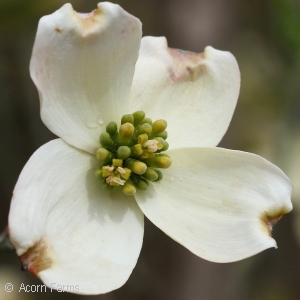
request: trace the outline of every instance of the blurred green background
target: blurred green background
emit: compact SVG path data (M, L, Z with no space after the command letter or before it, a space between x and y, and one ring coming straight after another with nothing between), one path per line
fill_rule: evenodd
M294 211L284 217L275 227L273 234L279 246L278 250L270 249L251 258L231 264L216 264L202 260L175 242L146 220L144 245L136 267L127 283L120 289L106 295L85 296L47 291L43 294L18 292L19 284L40 284L39 280L29 273L20 271L20 264L16 254L8 251L0 253L0 300L37 299L71 299L132 300L136 299L209 300L255 299L260 300L300 300L300 99L300 0L122 0L113 2L120 4L125 10L141 19L144 35L166 36L170 47L202 52L205 46L210 45L218 49L231 51L237 58L241 71L242 83L239 101L231 125L220 146L259 154L280 167L293 181L295 190L293 195ZM38 94L29 76L28 68L37 25L39 18L58 9L65 2L60 0L0 0L0 134L1 138L0 157L0 232L6 225L12 191L22 168L33 152L39 147L55 137L40 120ZM88 12L96 8L97 0L73 0L72 4L76 11ZM4 286L8 281L17 286L12 293L5 292Z

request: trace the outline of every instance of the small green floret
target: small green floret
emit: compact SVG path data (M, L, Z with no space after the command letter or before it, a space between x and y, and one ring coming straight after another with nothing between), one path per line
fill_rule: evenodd
M127 195L134 195L136 193L136 189L134 185L131 181L127 180L122 189L123 193Z
M128 168L133 172L137 174L141 175L145 173L147 169L147 165L144 163L140 161L135 159L130 158L126 160L125 165Z
M106 127L106 131L110 136L114 136L117 132L117 130L118 128L116 123L114 122L110 122Z
M121 120L121 125L125 123L129 123L133 124L134 122L134 116L131 114L127 114L123 116Z
M145 113L142 111L137 111L132 114L134 117L134 126L136 127L141 124L142 121L145 117Z
M112 140L110 135L108 134L110 133L104 133L100 135L100 144L105 148L113 148L114 144L113 140Z
M155 181L154 179L154 182L158 182L162 180L163 176L162 172L161 171L156 169L155 172L157 173L158 177Z
M157 172L153 169L149 167L148 167L146 171L142 176L146 179L150 181L154 181L157 180L158 176Z
M141 125L140 126L138 130L138 134L140 135L143 134L147 134L148 136L151 135L152 131L152 126L150 124L146 123L145 123Z
M164 120L161 119L156 121L152 124L152 129L153 135L157 136L159 134L163 132L167 127L167 122Z
M156 157L152 158L145 159L146 164L152 167L157 168L169 168L171 166L171 162L172 163L170 158L166 156L154 156Z
M146 190L148 188L149 184L147 180L143 178L139 177L140 178L137 178L135 185L138 189L142 190Z
M134 126L130 123L129 124L128 122L121 125L119 131L117 138L117 145L121 145L120 146L124 145L128 145L135 131L133 130L135 130Z
M162 137L165 141L167 139L168 135L167 131L164 131L160 133L155 136L160 137Z
M144 118L141 123L141 124L146 123L150 124L151 125L152 124L152 120L149 118Z
M131 149L129 147L125 146L120 146L117 150L117 157L123 160L124 160L129 157L131 153Z
M96 155L97 159L103 162L104 163L111 161L114 157L114 156L111 152L104 148L99 148L96 153Z

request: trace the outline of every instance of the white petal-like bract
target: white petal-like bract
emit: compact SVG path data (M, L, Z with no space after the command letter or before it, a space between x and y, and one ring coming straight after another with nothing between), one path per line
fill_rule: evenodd
M183 148L169 151L173 163L171 167L163 172L164 178L160 183L153 183L146 193L139 191L135 197L144 214L157 226L176 241L183 245L195 254L205 259L216 262L230 262L243 259L271 247L276 247L276 242L271 236L272 225L284 214L289 212L292 208L290 198L293 185L280 169L266 160L254 154L217 148Z
M54 133L70 144L80 149L93 153L97 150L99 136L105 129L106 124L112 121L118 121L123 114L127 112L129 105L129 97L134 71L135 64L137 60L141 36L141 25L140 21L123 10L120 6L106 2L98 4L98 9L89 14L80 14L74 11L71 4L66 4L53 14L41 18L38 28L30 66L31 76L39 91L41 106L41 117L46 126Z
M22 171L14 191L9 217L9 229L10 239L13 244L25 267L41 278L48 287L57 289L61 286L68 286L74 289L66 291L84 294L98 294L108 292L121 286L125 283L135 266L141 249L143 236L143 215L133 197L126 196L120 191L109 192L103 189L94 173L99 164L95 157L70 146L59 138L46 144L37 150L32 156Z
M212 147L218 144L227 130L235 108L238 97L240 85L240 75L238 65L232 53L217 50L211 47L206 47L203 53L195 53L168 48L165 37L143 37L133 82L130 106L130 111L141 109L146 111L148 117L156 119L165 119L168 123L167 131L169 132L168 142L172 148L185 147Z

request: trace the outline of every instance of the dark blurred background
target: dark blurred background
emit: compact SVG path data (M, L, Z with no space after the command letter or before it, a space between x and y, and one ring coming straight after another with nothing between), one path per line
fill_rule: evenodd
M293 196L294 211L284 217L275 227L273 234L279 246L277 250L269 249L251 258L231 264L214 264L197 257L175 242L146 220L144 245L136 267L127 283L121 288L109 294L96 296L85 296L47 291L43 294L19 292L17 288L10 294L4 291L4 284L10 281L17 287L21 284L41 284L39 280L27 272L21 272L19 260L13 252L5 251L0 252L0 300L37 299L54 299L147 300L220 300L248 300L296 300L300 299L300 113L300 0L120 0L115 2L142 21L144 35L166 36L170 47L202 52L205 46L210 45L218 49L231 51L237 58L241 70L242 82L240 97L231 125L220 146L259 154L280 167L292 179L295 188ZM13 189L19 174L27 160L36 149L55 137L40 120L38 94L29 76L28 68L38 20L43 15L52 13L65 3L61 0L0 0L0 138L0 232L5 229ZM72 4L76 11L89 12L96 8L97 0L72 0Z

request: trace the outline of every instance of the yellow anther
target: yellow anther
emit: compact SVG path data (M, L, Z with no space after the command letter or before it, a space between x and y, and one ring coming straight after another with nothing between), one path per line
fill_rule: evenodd
M139 144L134 145L132 148L131 146L131 150L132 154L139 155L141 155L143 152L142 146Z
M154 140L156 140L158 143L158 148L159 150L163 149L165 145L168 146L168 144L163 138L159 137L155 137Z
M123 163L123 160L121 159L113 159L112 162L113 162L113 166L116 167L122 167Z
M163 146L159 141L157 145L158 150L164 149L163 148Z
M102 169L102 177L107 177L111 175L114 169L113 167L107 166L103 166Z
M155 157L155 153L151 152L144 151L141 156L141 157L146 159L147 158L151 158Z
M144 145L143 144L148 141L148 135L145 133L138 136L138 144Z
M121 173L121 178L126 179L124 180L128 180L130 176L131 172L131 170L127 168L122 169L124 170L124 173Z

